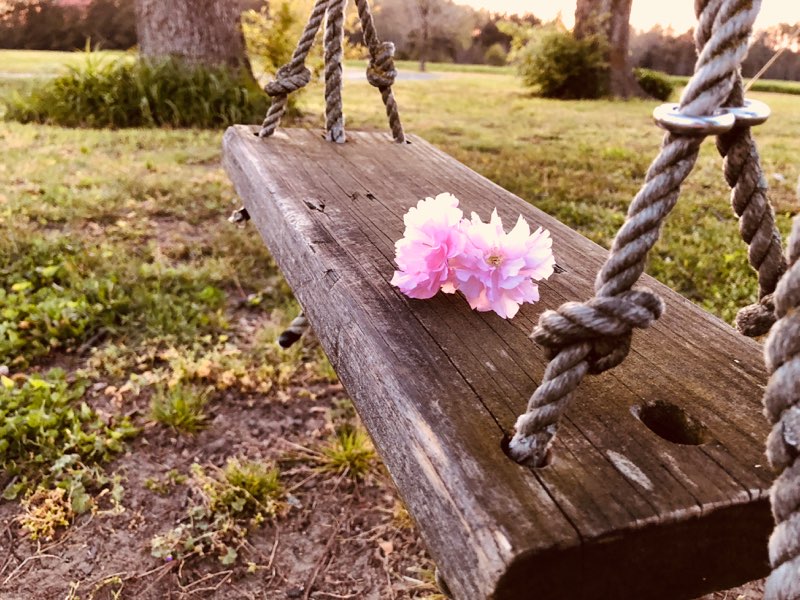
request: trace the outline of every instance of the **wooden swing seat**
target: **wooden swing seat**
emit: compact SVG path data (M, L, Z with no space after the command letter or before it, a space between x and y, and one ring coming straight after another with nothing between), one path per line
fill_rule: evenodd
M635 332L632 351L621 367L585 380L556 437L551 464L538 470L518 465L506 456L502 446L547 365L543 352L528 337L542 310L591 296L594 277L607 251L420 139L396 145L386 133L349 132L346 145L331 144L308 130L286 129L265 140L254 135L258 128L236 125L225 132L224 165L255 224L303 308L315 332L357 408L443 576L456 599L687 599L767 575L767 538L773 526L767 495L773 476L762 453L768 427L759 405L765 378L760 346L650 277L641 282L664 297L667 312L650 330ZM403 214L419 199L447 191L457 196L466 215L475 210L486 220L495 206L508 227L520 215L552 232L557 263L567 271L540 284L541 302L524 307L512 321L470 310L463 297L440 294L427 302L407 299L388 283L393 273L394 242L403 235Z

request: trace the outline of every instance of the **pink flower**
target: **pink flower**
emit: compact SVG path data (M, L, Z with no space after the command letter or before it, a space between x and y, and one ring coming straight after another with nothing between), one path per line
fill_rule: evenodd
M521 215L511 232L505 234L500 217L494 209L489 223L484 223L476 213L472 213L471 223L466 228L467 243L454 268L457 288L463 293L472 308L482 312L492 310L504 318L513 318L522 303L539 301L538 287L534 280L546 279L553 273L554 259L551 248L552 240L548 231L539 228L532 235L526 222Z
M417 206L410 209L404 217L405 228L404 236L395 243L397 269L390 283L397 286L403 293L412 298L425 299L433 297L440 289L450 294L455 291L453 272L449 262L462 253L467 239L463 230L467 221L463 219L463 213L458 207L458 199L448 193L442 193L433 198L427 198L418 202Z

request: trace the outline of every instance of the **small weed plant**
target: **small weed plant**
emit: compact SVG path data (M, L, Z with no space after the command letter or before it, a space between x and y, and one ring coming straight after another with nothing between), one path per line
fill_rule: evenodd
M332 437L319 448L319 462L321 470L347 476L356 480L362 480L376 465L376 455L371 440L362 427L346 425L340 427Z
M158 386L151 401L151 415L154 420L165 425L172 427L178 431L193 434L206 427L207 417L205 410L210 390L189 384L178 383L173 386Z
M51 536L55 528L69 520L73 514L80 514L94 507L93 494L110 493L113 501L119 503L122 491L119 479L106 476L101 466L123 449L124 441L138 432L126 418L115 419L115 423L107 423L82 400L86 386L86 381L68 381L63 371L55 369L44 375L0 377L0 486L3 498L8 500L24 496L22 524L33 537Z
M119 128L128 127L193 127L216 128L239 122L255 122L262 118L268 106L268 99L249 72L186 63L176 58L162 59L138 59L133 55L120 58L98 57L87 51L86 60L78 66L70 66L66 74L37 84L28 91L16 94L7 99L5 118L26 123L33 122L75 127Z
M182 523L164 534L154 537L151 541L152 556L169 560L186 560L195 556L215 555L223 565L230 565L236 562L250 528L259 526L268 519L274 518L279 512L284 492L278 469L270 464L244 459L231 458L222 469L207 468L197 464L192 465L190 478L186 481L192 492L192 502Z
M167 496L178 486L184 484L187 480L187 476L181 473L176 469L171 469L162 477L157 477L147 478L144 483L145 488L161 496Z

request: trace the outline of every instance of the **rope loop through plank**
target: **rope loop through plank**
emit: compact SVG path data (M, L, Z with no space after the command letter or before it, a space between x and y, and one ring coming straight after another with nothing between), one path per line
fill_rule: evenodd
M274 134L287 107L287 98L290 93L306 86L311 81L311 72L304 64L324 19L325 23L324 42L324 58L326 137L329 141L343 143L346 139L342 101L342 70L344 27L344 16L347 0L317 0L301 37L289 63L278 69L273 80L265 86L265 90L272 99L272 103L262 124L259 137L268 137ZM362 28L364 42L369 51L370 59L367 69L367 81L380 91L394 140L399 143L405 142L405 137L392 87L397 75L394 59L395 47L391 42L381 42L377 34L368 0L355 0Z
M566 303L556 311L545 311L532 337L544 346L551 358L541 383L529 400L527 411L517 419L515 433L509 445L509 453L518 462L538 467L544 465L559 421L580 383L588 372L598 373L617 365L627 356L633 329L648 327L663 311L663 302L647 289L632 290L644 270L647 254L658 239L662 223L677 203L681 185L694 167L704 135L680 135L668 131L663 140L661 151L649 168L644 184L629 206L626 220L617 234L606 262L598 274L595 283L595 298L583 304ZM699 21L696 36L700 49L693 76L684 90L678 111L689 118L716 114L729 100L738 80L740 64L746 54L752 27L760 7L760 0L696 0L695 7Z

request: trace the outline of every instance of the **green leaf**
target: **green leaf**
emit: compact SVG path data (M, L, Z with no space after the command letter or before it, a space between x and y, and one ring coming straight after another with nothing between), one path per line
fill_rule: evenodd
M32 377L28 379L28 384L34 389L48 389L53 387L52 384L44 380L37 378Z
M8 500L12 500L16 499L18 495L25 487L24 483L20 482L14 483L12 480L12 483L8 484L4 490L2 495L3 499Z
M29 281L23 280L12 285L10 289L14 292L20 292L24 291L33 287L33 284Z
M71 502L72 510L77 514L83 514L91 508L92 504L92 498L85 490L82 484L78 483L72 490L71 495Z
M232 547L227 547L227 551L225 555L220 556L220 561L222 564L227 566L232 564L237 560L238 554L236 550Z
M45 267L38 267L36 270L45 278L51 278L56 275L60 267L59 265L52 265Z
M55 473L62 471L67 467L72 465L76 463L79 459L79 455L75 454L64 454L64 455L55 460L51 467L51 471Z

